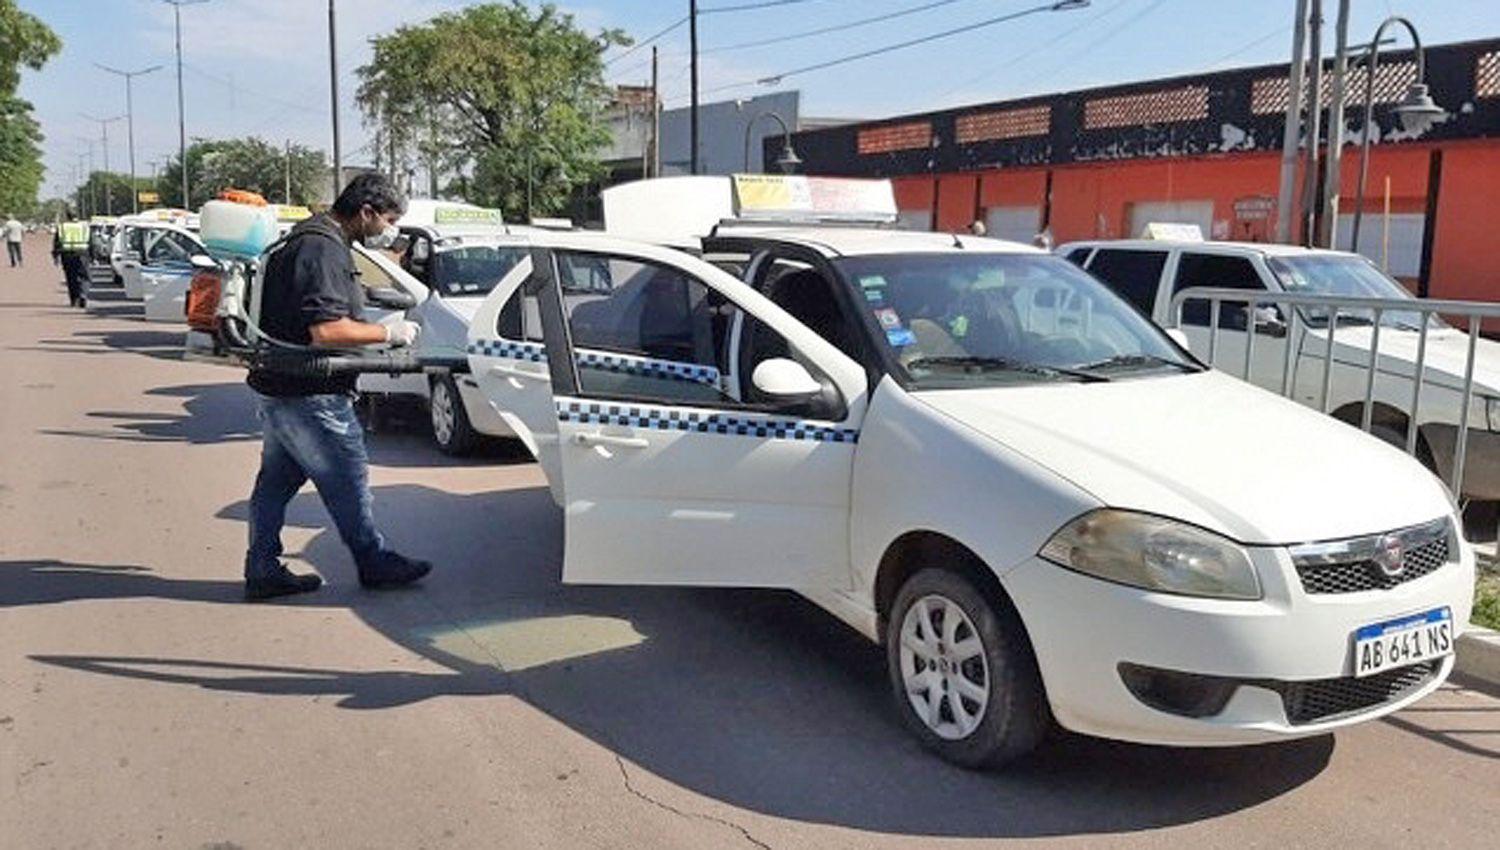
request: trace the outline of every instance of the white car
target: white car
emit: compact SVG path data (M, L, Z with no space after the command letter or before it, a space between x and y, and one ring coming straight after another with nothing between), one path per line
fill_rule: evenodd
M1056 251L1081 265L1165 328L1178 325L1171 306L1174 294L1195 286L1374 298L1411 299L1410 293L1360 254L1273 244L1185 241L1131 240L1069 243ZM1426 347L1422 396L1418 409L1418 457L1447 482L1452 480L1469 339L1466 333L1430 316ZM1327 309L1261 307L1255 321L1252 382L1280 392L1288 346L1295 352L1293 398L1320 409L1329 319ZM1421 313L1393 311L1382 314L1380 339L1380 368L1375 385L1372 432L1394 445L1406 446L1422 317ZM1462 494L1473 499L1500 500L1500 343L1480 339L1475 351L1474 386ZM1364 405L1374 317L1370 310L1340 310L1333 348L1333 369L1327 409L1335 418L1359 426ZM1242 374L1247 332L1245 305L1225 302L1220 312L1216 364L1234 374ZM1209 305L1205 302L1187 302L1180 324L1195 355L1207 359L1209 343Z
M526 250L501 219L499 211L461 203L415 199L399 223L406 241L398 269L383 255L363 249L357 250L357 263L366 284L390 286L413 295L418 302L405 316L423 327L417 349L422 352L462 354L466 346L469 322L491 288L520 261ZM393 396L420 399L429 411L433 441L445 453L459 456L473 451L484 437L507 438L515 436L511 426L479 391L476 383L469 376L362 374L357 385L368 404L377 406Z
M660 245L587 233L530 233L528 256L490 292L470 326L472 376L538 458L565 517L564 582L776 587L798 591L885 648L897 709L908 728L941 756L965 765L997 764L1034 748L1051 721L1080 733L1164 745L1230 745L1298 738L1388 714L1434 691L1451 671L1454 637L1470 615L1475 565L1443 486L1411 458L1376 439L1201 365L1099 283L1060 258L994 239L844 227L723 225L701 243L701 257ZM743 281L715 264L746 269Z

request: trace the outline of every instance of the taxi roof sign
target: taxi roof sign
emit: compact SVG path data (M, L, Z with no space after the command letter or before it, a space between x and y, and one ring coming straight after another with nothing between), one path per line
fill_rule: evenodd
M673 176L636 181L607 188L602 193L605 230L614 235L692 248L718 225L730 221L797 224L844 223L886 224L897 220L894 194L890 181L781 175L739 175L727 176Z
M1149 240L1202 242L1204 238L1201 228L1195 224L1171 222L1149 222L1143 228L1141 238Z
M796 175L736 174L733 179L737 217L745 220L764 221L824 221L890 223L898 219L892 184L886 180L813 177Z

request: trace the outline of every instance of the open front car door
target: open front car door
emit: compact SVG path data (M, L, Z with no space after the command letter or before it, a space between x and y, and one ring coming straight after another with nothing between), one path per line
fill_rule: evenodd
M564 579L569 582L709 585L841 589L849 587L849 486L867 399L867 376L855 362L734 277L687 253L585 233L536 234L530 261L493 291L470 327L470 360L476 379L496 407L519 422L517 429L541 462L566 523Z

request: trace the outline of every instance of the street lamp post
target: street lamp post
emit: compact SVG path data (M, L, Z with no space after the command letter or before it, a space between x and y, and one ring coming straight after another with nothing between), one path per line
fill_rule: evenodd
M182 66L182 50L180 12L182 6L204 3L208 0L162 0L174 7L177 92L179 119L179 159L181 170L182 208L190 209L188 168L186 161L186 142Z
M101 140L103 152L103 164L105 179L105 215L112 215L111 187L109 183L110 177L108 154L108 145L107 126L111 123L125 119L125 115L119 115L107 118L94 117L85 113L80 113L81 116L99 123L101 127Z
M133 116L132 83L133 77L150 73L160 69L162 65L156 65L135 71L125 71L106 66L99 63L95 63L97 67L107 72L123 77L126 82L128 142L131 193L132 197L132 213L139 213L139 190L136 184L136 170L133 141Z
M792 146L790 131L788 124L779 114L773 111L766 111L756 115L746 124L744 147L744 167L747 174L751 169L751 153L752 131L761 118L769 117L773 119L779 124L783 134L783 151L775 162L784 173L791 174L802 161L798 156Z
M1391 16L1382 22L1369 46L1366 63L1365 109L1359 174L1350 251L1357 252L1361 225L1371 139L1370 126L1373 120L1374 82L1378 68L1378 50L1385 30L1394 23L1406 27L1413 40L1416 69L1416 78L1401 101L1392 110L1407 131L1419 132L1428 128L1437 118L1446 115L1446 111L1434 103L1425 82L1425 55L1417 30L1409 20L1400 16Z

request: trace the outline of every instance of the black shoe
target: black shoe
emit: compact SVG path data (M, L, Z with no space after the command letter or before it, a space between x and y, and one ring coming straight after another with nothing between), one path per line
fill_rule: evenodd
M269 576L246 580L244 598L249 601L257 601L290 595L314 591L322 586L322 578L315 574L294 574L282 564L277 572Z
M79 300L78 306L82 309L87 309L87 299L85 298Z
M430 562L410 559L395 552L387 551L380 554L376 559L375 563L359 569L359 581L362 586L369 589L388 589L409 585L423 578L433 569Z

